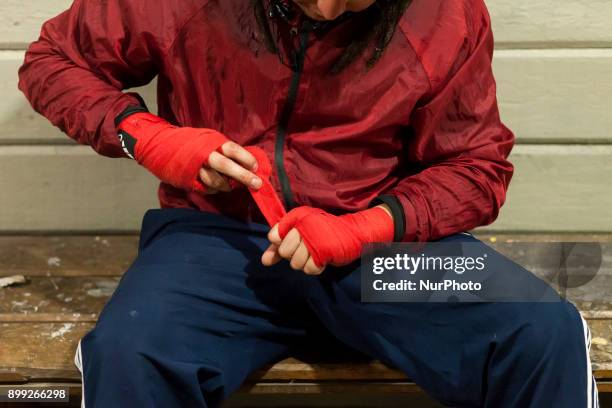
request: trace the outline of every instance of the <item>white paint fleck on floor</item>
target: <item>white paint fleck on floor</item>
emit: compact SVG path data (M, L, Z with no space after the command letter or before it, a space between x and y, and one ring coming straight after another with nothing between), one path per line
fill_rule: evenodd
M50 334L51 338L62 337L67 333L68 333L75 327L75 323L65 323L62 327L55 331Z

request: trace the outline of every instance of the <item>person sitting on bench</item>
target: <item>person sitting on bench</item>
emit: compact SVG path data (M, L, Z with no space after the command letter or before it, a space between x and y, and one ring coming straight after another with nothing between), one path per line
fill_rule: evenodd
M39 39L29 46L19 73L19 86L35 109L75 140L108 157L133 158L161 181L158 192L161 208L147 211L142 222L139 253L101 314L97 325L80 342L75 359L83 374L85 407L216 407L241 385L251 372L299 350L332 348L329 338L346 348L397 367L437 400L447 405L477 407L591 407L597 404L596 387L590 371L588 326L570 302L362 302L360 298L360 252L363 245L375 242L464 242L487 247L465 231L494 222L503 203L514 168L508 159L515 136L500 120L491 65L494 41L484 0L157 0L75 0L69 9L44 23ZM149 84L157 76L157 114L150 113L139 94L123 90Z

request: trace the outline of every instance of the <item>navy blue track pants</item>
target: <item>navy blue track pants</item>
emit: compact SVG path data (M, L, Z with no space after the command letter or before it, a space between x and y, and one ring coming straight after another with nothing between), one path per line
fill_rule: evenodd
M317 278L292 270L285 260L271 268L262 266L259 259L267 244L267 225L241 222L224 216L185 209L148 210L143 220L138 257L122 278L117 289L102 312L96 327L81 340L75 359L83 374L85 407L215 407L239 387L251 372L303 349L342 349L398 367L433 397L446 405L464 407L597 407L597 397L588 354L590 339L588 328L574 306L565 301L541 303L361 303L359 260L342 268L330 267ZM444 239L479 242L469 234L457 234Z

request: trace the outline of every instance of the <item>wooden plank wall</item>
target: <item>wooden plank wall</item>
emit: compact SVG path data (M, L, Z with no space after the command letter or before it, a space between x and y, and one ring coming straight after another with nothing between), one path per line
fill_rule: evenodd
M610 187L612 170L612 1L605 0L489 0L488 5L492 16L497 43L494 66L498 82L498 92L503 120L515 131L519 142L512 156L517 169L501 218L487 229L494 231L612 232L612 193ZM41 231L128 231L138 229L143 209L157 206L155 180L131 161L99 158L88 147L77 146L35 113L17 88L17 72L28 44L37 38L42 22L67 8L71 0L3 0L0 4L0 160L0 232ZM154 105L154 84L141 90L150 105Z

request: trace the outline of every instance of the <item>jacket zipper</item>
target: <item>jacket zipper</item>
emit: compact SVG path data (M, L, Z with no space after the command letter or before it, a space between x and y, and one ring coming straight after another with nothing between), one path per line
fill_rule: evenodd
M282 196L287 210L290 210L296 206L294 202L290 184L284 165L284 154L285 138L287 133L287 129L293 112L298 93L301 78L303 71L304 62L310 29L309 23L304 25L300 34L299 46L295 56L295 68L291 80L286 101L283 107L280 118L275 143L275 147L274 160L282 192Z

